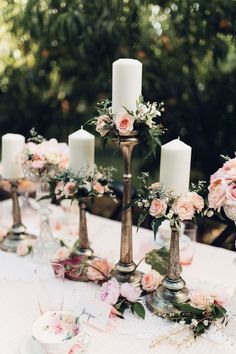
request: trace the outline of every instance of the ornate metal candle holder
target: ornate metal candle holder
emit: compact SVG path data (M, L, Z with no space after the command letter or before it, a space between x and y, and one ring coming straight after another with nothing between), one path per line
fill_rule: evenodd
M34 239L37 237L34 235L30 234L26 232L26 228L23 224L21 218L21 212L19 204L18 196L17 192L18 190L18 186L19 182L16 180L9 180L9 181L11 188L12 203L13 223L12 227L9 230L6 237L3 242L0 243L0 249L7 252L16 252L19 242L26 239Z
M136 265L133 260L132 235L132 211L131 207L125 208L131 201L131 183L132 179L131 168L131 157L133 149L139 142L138 133L134 131L128 135L122 136L114 140L119 146L121 150L124 161L124 165L123 184L124 182L123 199L122 203L123 209L121 223L122 223L121 236L120 259L116 265L115 270L113 274L120 283L128 282L135 284L139 284L142 276L140 272L136 270Z
M147 295L146 300L146 304L150 311L157 315L161 317L167 313L172 313L176 311L175 307L172 304L173 302L178 303L185 303L188 299L188 291L185 286L185 282L180 275L179 245L179 231L176 229L172 229L170 246L168 267L167 274L163 280L161 286L154 292Z
M89 242L87 229L86 212L86 201L85 199L83 200L78 202L79 208L79 242L78 246L75 250L75 254L90 257L93 255L93 251L90 247L90 243Z

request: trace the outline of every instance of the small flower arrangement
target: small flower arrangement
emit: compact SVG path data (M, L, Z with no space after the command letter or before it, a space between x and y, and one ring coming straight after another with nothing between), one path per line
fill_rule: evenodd
M236 221L236 157L232 158L227 157L223 156L226 161L221 168L220 168L211 176L210 180L210 184L208 188L209 192L208 196L209 208L213 209L215 212L219 213L223 210L225 215L231 220Z
M171 191L165 191L159 182L158 182L148 186L147 182L149 175L148 173L142 173L140 178L141 183L137 198L132 202L142 209L138 223L138 228L149 214L153 217L152 226L155 236L160 225L165 219L169 220L171 228L175 228L180 230L181 222L189 220L194 220L197 216L204 215L205 204L204 199L200 194L204 194L205 188L205 182L200 182L197 186L192 184L193 190L181 195L176 195Z
M74 174L71 170L67 169L49 179L50 198L60 201L64 199L78 200L82 200L89 197L101 197L105 195L109 195L113 197L113 193L110 187L112 180L112 173L115 169L110 167L104 168L99 168L95 168L92 173L87 174L82 172Z
M226 310L223 306L223 301L215 295L196 291L192 291L189 295L190 295L190 302L181 304L173 303L176 311L172 313L165 316L165 318L171 321L176 322L182 325L188 325L193 332L194 338L204 333L211 325L215 323L219 320L221 320L221 323L227 323Z
M28 141L25 145L22 156L22 164L26 174L30 177L34 177L38 178L43 176L48 177L63 170L68 167L69 155L68 147L66 143L58 143L56 139L45 140L42 136L37 134L33 127L31 131L31 136Z
M90 121L90 124L94 125L96 130L105 141L106 142L108 138L118 138L122 136L128 136L134 132L136 132L143 141L147 141L150 147L155 156L157 145L160 145L160 137L164 132L164 128L161 123L157 123L157 117L160 117L162 112L164 111L164 105L162 101L159 105L157 102L152 103L148 102L145 104L142 95L136 104L136 111L130 111L124 107L126 112L122 113L112 113L111 101L107 100L104 100L99 103L97 109L99 115Z

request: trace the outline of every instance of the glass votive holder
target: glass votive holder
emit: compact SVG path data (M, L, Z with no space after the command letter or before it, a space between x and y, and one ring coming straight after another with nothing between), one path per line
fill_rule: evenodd
M63 265L56 263L49 263L47 264L37 265L35 269L36 282L37 286L37 296L40 314L44 314L45 312L63 310L64 298L64 282L65 274Z
M182 235L181 233L180 242L180 264L183 266L187 265L191 265L193 259L195 248L197 232L197 225L192 222L185 222L184 225L184 229Z

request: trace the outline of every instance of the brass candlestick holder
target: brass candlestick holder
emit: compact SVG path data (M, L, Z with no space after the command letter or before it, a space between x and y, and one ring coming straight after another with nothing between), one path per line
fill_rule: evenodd
M172 228L170 246L168 267L167 274L163 280L161 286L157 290L152 293L148 294L146 298L146 304L150 311L157 315L162 317L166 314L175 312L176 310L172 303L183 303L188 301L188 291L185 286L186 284L180 275L180 269L179 246L179 230Z
M20 205L19 207L18 193L17 195L18 190L18 186L19 182L16 180L9 180L9 181L11 188L12 205L13 223L12 227L9 230L6 237L3 242L0 243L0 249L7 252L16 252L17 248L18 245L20 241L28 239L36 239L36 236L28 233L26 232L26 228L24 224L22 223Z
M87 229L86 212L86 201L85 199L83 200L78 202L79 208L79 242L78 246L75 250L74 253L78 255L84 255L82 256L92 257L94 252L93 251L91 247L90 249L90 244L89 242Z
M118 282L122 283L127 282L134 284L139 284L142 276L141 272L136 270L136 265L133 260L132 233L132 211L131 207L125 208L131 201L131 184L132 180L131 167L131 160L132 152L135 146L139 143L138 132L134 131L128 135L121 136L114 141L119 145L124 161L124 168L123 181L124 185L122 207L123 205L123 209L121 221L122 226L121 231L120 261L116 264L114 273L113 274Z

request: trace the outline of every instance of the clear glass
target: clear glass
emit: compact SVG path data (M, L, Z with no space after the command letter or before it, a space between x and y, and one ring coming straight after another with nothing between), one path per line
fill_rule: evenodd
M65 278L64 268L61 264L55 263L49 263L48 265L44 264L36 266L35 271L36 280L37 288L37 295L40 313L42 314L48 311L63 310L64 298L64 276Z
M54 238L52 230L50 225L49 216L51 212L49 207L50 203L50 199L39 200L49 194L49 188L48 183L46 177L42 177L37 181L36 194L36 198L38 202L39 207L40 219L40 233L39 238L35 245L33 249L33 258L35 263L47 263L50 261L52 261L55 253L60 246L60 243L58 239Z
M197 225L191 222L185 222L184 225L183 233L181 234L180 243L180 261L181 265L191 265L193 259L195 248L197 232Z

